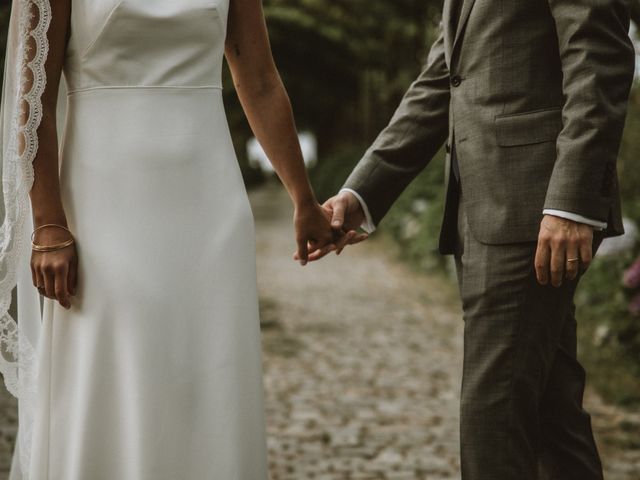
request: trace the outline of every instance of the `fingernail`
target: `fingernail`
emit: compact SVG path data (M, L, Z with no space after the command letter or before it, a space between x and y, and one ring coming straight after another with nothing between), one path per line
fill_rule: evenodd
M334 221L333 224L333 226L340 226L340 222L338 221Z

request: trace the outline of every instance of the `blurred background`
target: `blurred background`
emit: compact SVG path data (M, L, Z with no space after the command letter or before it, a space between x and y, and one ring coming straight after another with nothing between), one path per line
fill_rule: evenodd
M233 139L254 208L257 228L272 479L435 479L459 477L457 459L457 401L461 345L460 316L451 264L437 253L437 235L443 207L444 156L442 152L400 198L373 239L338 259L304 270L289 260L293 250L289 204L270 172L244 118L227 71L225 99ZM443 0L264 0L274 54L293 104L312 181L321 200L334 194L375 136L386 125L407 87L419 72L439 24ZM627 235L605 243L582 284L577 298L580 329L580 356L589 374L588 402L609 479L640 480L640 242L637 235L640 216L640 88L636 84L631 95L627 125L618 163ZM0 407L0 478L7 468L15 430L15 403L3 392ZM0 52L2 56L10 8L4 0L0 7ZM640 21L640 1L629 0L635 23ZM635 24L630 34L636 39Z

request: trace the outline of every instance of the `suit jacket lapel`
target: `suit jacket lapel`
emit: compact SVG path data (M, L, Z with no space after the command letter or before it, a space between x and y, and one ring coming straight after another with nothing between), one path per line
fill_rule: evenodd
M451 51L451 55L452 55L463 35L464 30L468 21L470 13L475 2L475 0L457 0L463 2L460 12L460 15L457 23L457 27L453 42Z

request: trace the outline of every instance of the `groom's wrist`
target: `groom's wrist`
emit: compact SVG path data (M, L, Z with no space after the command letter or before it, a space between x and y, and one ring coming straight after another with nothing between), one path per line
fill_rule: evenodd
M352 195L358 202L361 208L362 212L364 216L364 220L360 227L366 232L370 234L376 230L376 226L374 222L371 214L367 204L363 197L356 191L350 188L341 188L340 193L346 192Z
M604 222L590 218L574 213L556 209L544 209L543 212L544 215L550 215L574 221L575 222L588 225L594 228L594 230L599 231L605 230L607 227L607 222Z

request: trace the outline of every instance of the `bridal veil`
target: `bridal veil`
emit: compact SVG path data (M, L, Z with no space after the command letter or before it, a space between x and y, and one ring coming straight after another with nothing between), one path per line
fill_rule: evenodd
M49 49L47 34L52 14L49 0L13 0L7 45L0 116L0 136L2 192L0 239L0 367L7 389L19 399L19 416L20 428L16 452L25 477L29 462L31 431L36 393L36 351L41 319L37 297L31 294L28 299L18 298L17 309L11 308L12 294L20 276L28 272L30 254L29 235L32 225L29 194L34 178L32 163L38 151L37 131L43 117L42 98L46 83L45 63Z

